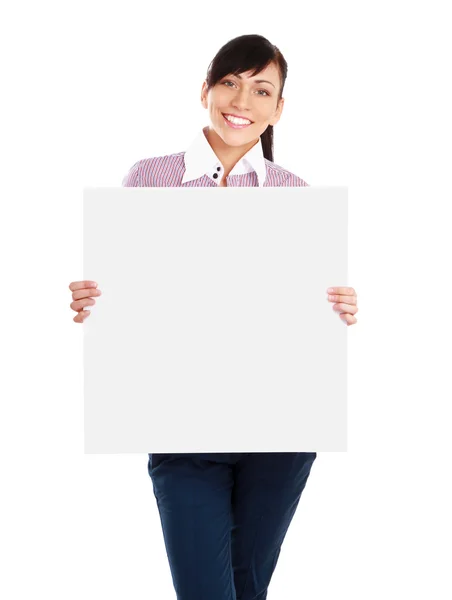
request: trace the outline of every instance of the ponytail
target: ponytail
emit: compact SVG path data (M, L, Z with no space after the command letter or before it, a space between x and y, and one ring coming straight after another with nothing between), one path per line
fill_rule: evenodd
M264 157L269 161L274 162L273 155L273 125L268 125L267 129L262 133L261 137L261 141L263 153Z

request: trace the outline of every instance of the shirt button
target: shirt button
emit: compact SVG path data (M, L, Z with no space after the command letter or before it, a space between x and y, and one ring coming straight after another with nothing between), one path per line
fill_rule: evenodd
M214 173L213 176L213 178L216 178L214 179L218 178L218 174L216 173Z

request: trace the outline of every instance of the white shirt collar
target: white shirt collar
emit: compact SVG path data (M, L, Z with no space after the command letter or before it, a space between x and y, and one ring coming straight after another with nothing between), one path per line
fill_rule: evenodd
M186 169L182 180L182 184L206 175L219 185L224 173L224 168L209 143L204 133L205 127L198 134L184 154L184 160ZM260 140L239 160L230 173L230 176L244 174L254 171L257 173L259 187L263 187L266 176L266 166L262 148L262 144ZM217 178L212 177L214 173L218 174Z

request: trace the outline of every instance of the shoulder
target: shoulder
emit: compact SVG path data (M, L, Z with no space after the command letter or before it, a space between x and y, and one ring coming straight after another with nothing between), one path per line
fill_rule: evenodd
M303 179L279 165L267 159L264 159L266 164L267 176L266 182L268 187L282 187L286 186L288 187L309 186Z
M185 151L177 153L143 159L136 162L130 169L128 173L124 178L122 184L125 187L156 187L175 186L180 185L185 169L184 158Z

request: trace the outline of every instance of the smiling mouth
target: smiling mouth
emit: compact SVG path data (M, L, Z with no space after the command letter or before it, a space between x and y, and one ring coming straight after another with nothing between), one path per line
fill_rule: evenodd
M229 116L233 116L234 115L224 114L226 113L221 113L222 115L225 119L226 120L233 125L239 126L240 127L244 127L253 124L254 122L247 119L245 120L249 121L248 123L244 124L236 124L230 121L225 117Z

